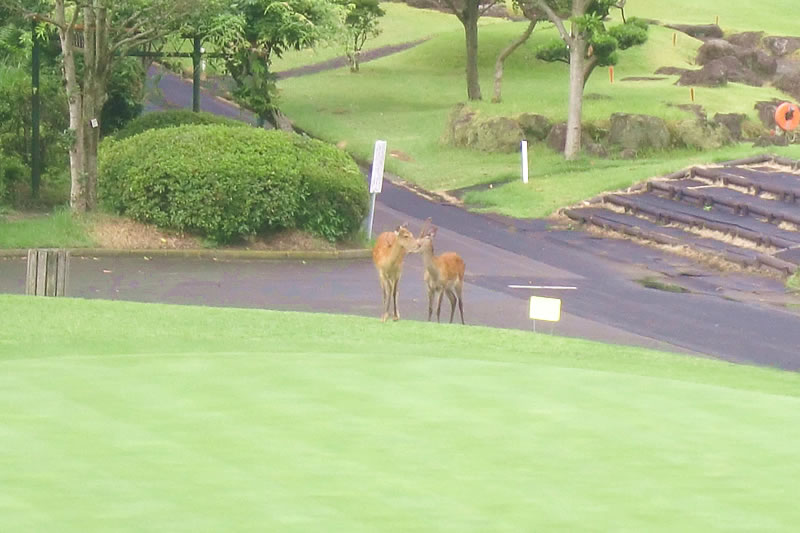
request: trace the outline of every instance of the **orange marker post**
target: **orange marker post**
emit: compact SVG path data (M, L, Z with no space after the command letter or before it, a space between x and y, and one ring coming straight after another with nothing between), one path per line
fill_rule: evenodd
M672 37L672 41L673 47L676 46L677 40L677 34L678 33L674 32Z
M692 102L696 101L695 100L695 90L694 88L690 88L690 97Z
M611 84L615 83L614 82L614 66L612 65L613 66L609 66L609 79Z

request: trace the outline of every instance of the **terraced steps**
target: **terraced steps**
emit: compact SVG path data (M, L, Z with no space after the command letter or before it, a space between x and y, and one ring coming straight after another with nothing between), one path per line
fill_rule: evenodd
M753 160L724 164L717 167L695 167L652 180L635 192L607 194L590 205L565 209L564 214L574 220L602 228L612 233L627 235L655 243L693 251L699 254L750 267L768 267L788 275L800 269L800 173L796 173L800 163L780 158L763 157Z

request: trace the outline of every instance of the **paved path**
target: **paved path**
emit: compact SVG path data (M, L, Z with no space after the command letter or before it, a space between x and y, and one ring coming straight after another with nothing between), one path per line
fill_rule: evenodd
M534 326L527 318L528 290L508 288L509 284L576 285L575 291L535 291L539 295L563 298L564 320L555 324L538 324L539 331L611 342L705 354L725 359L796 370L800 369L800 317L786 307L786 297L780 281L760 277L710 272L684 259L622 241L596 238L584 232L549 231L542 220L517 220L480 216L449 205L432 202L404 188L387 183L379 199L375 226L378 231L409 221L413 230L429 215L439 227L437 251L457 250L466 260L465 315L469 324L530 329ZM70 291L73 296L159 302L347 313L378 317L381 309L377 277L369 260L287 262L253 261L219 261L154 258L76 258L73 262ZM424 319L426 312L419 257L408 258L400 293L400 310L404 319ZM24 260L0 258L0 292L22 292L24 285ZM665 275L693 292L679 294L644 288L636 279ZM164 92L167 101L179 106L189 85L172 78ZM203 108L221 105L219 101L204 98ZM239 110L223 107L226 115L237 116Z

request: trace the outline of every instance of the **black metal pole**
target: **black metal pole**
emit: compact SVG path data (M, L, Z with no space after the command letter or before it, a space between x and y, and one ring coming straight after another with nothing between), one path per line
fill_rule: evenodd
M40 125L40 83L39 79L40 71L40 51L41 45L36 32L37 23L34 19L31 26L33 47L32 52L32 98L31 103L32 107L31 152L31 189L33 198L38 198L39 194L41 175Z
M199 36L195 36L193 40L193 52L192 56L193 64L193 97L192 108L194 112L200 112L200 92L201 70L201 53L202 55L201 39Z

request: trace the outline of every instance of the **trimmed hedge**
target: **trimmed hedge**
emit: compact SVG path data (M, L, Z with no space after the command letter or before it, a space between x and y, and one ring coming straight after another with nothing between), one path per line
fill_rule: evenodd
M251 128L236 128L220 125L205 125L152 130L130 138L103 143L99 163L99 194L102 203L115 212L162 227L202 234L222 243L249 235L289 228L299 228L333 241L355 233L367 212L368 195L365 181L355 162L344 152L331 145L295 134Z
M178 110L158 111L144 114L131 121L113 136L118 140L124 139L149 130L188 125L198 125L221 124L240 127L245 126L252 127L248 123L206 112L194 112L190 110L182 109Z

